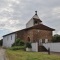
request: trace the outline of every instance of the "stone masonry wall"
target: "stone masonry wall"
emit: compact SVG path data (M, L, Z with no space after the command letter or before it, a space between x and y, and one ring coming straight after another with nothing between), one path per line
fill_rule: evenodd
M49 41L50 42L52 38L52 31L45 30L41 30L35 29L33 31L33 40L36 41L40 40L41 39L48 39Z
M15 34L17 34L17 38L19 38L25 41L26 43L28 40L28 36L30 38L30 42L35 42L41 39L48 39L50 42L52 38L52 31L44 30L32 29L30 30L25 30L19 31Z

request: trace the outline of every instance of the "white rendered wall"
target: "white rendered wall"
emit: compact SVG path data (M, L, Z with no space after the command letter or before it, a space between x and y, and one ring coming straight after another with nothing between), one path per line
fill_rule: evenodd
M50 48L50 51L53 52L60 52L60 43L47 43L45 44L44 42L43 46L47 49Z
M32 45L32 51L38 52L38 43L37 42L35 43L30 44Z
M4 37L3 38L3 47L11 47L12 45L15 41L15 34L11 34L9 35L8 35ZM11 38L12 35L12 40Z
M33 24L33 19L32 19L29 21L28 22L26 25L26 28L32 27L34 23Z

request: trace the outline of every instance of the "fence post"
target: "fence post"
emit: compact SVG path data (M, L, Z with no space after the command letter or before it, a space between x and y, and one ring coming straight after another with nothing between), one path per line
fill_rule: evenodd
M50 56L50 48L48 48L48 53Z

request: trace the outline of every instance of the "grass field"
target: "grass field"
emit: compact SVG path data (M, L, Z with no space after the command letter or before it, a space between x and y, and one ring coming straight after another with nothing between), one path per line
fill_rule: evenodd
M6 55L9 59L10 60L60 60L60 56L56 55L50 55L38 52L28 52L20 50L15 50L17 51L12 50L8 50L10 49L6 50Z

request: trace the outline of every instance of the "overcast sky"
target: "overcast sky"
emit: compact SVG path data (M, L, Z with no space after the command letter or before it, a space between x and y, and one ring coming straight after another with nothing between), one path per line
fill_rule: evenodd
M25 28L25 24L30 20L35 13L36 9L38 12L38 14L40 18L43 22L43 24L44 24L57 30L53 33L57 33L60 34L60 0L0 0L0 38L4 35L14 31L20 30L24 28Z

